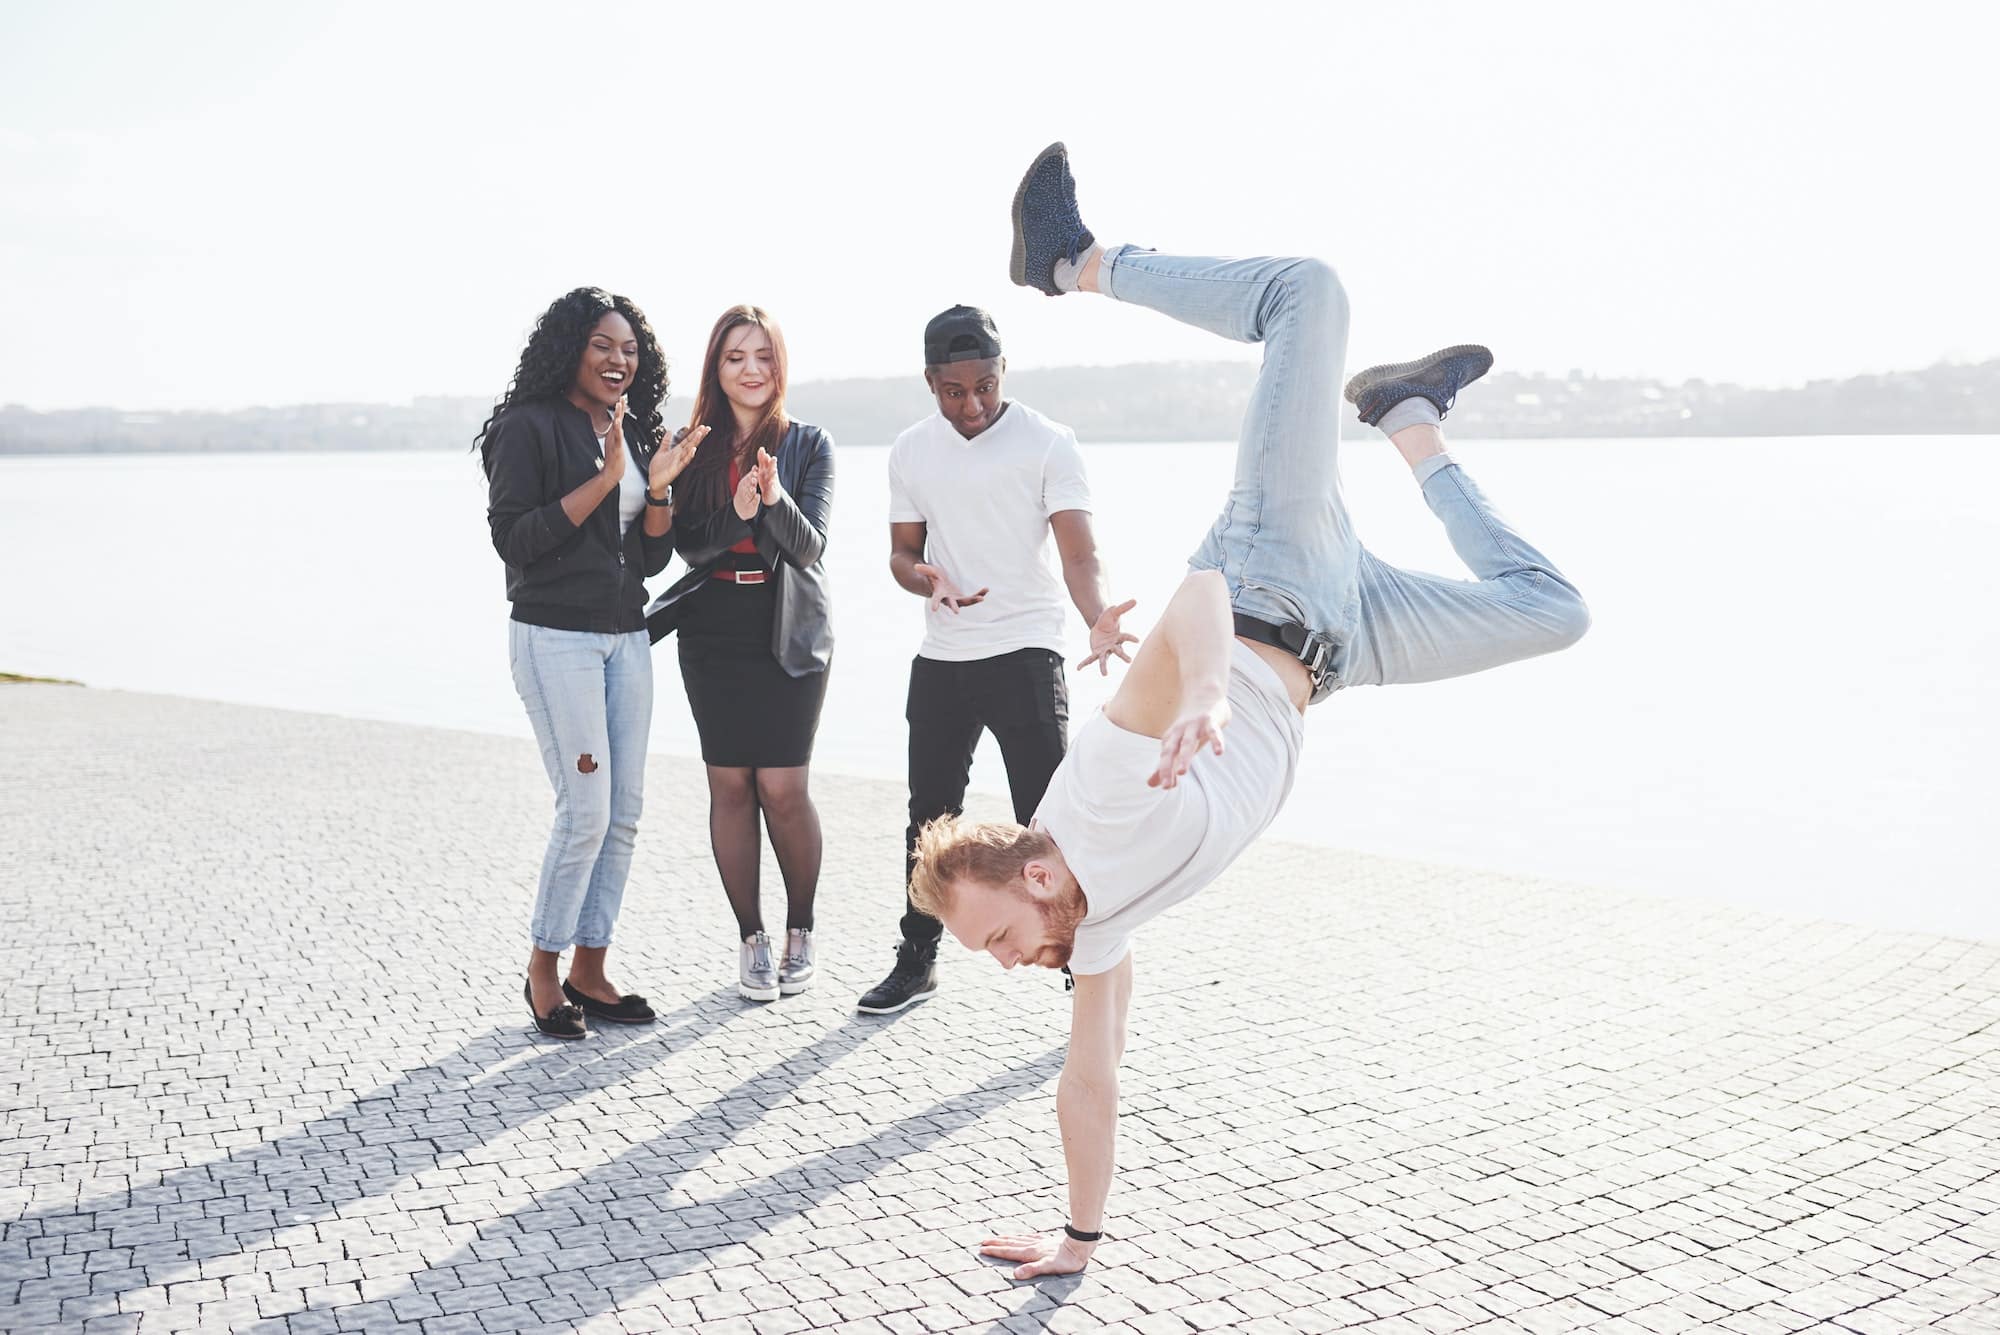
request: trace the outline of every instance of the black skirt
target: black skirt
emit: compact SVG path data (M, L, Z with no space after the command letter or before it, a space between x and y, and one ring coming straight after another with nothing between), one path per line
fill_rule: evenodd
M770 650L776 601L776 581L745 585L712 578L687 596L677 629L682 677L707 765L732 768L776 768L804 766L809 762L827 684L826 670L794 678L780 666Z

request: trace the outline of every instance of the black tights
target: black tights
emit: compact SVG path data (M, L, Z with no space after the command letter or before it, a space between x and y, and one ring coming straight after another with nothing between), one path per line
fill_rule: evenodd
M742 938L764 930L760 898L760 814L769 834L786 890L788 928L812 929L815 892L822 862L822 836L819 818L808 792L808 766L758 769L708 766L711 840L717 868Z

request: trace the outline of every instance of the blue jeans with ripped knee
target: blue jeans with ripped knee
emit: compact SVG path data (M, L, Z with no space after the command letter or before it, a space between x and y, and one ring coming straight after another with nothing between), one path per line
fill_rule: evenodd
M573 946L609 946L628 877L641 808L653 697L651 645L647 633L604 634L571 631L509 621L512 675L534 730L555 795L555 819L539 879L530 932L535 947L554 952Z
M1590 617L1576 588L1505 520L1468 475L1447 455L1424 461L1415 474L1424 496L1474 580L1446 578L1399 569L1373 556L1358 542L1341 498L1338 470L1341 391L1349 315L1346 293L1333 270L1320 260L1295 258L1224 259L1172 256L1126 245L1104 253L1097 282L1102 293L1234 340L1263 344L1263 361L1240 436L1228 501L1189 565L1223 573L1235 609L1273 623L1300 623L1335 643L1330 687L1432 680L1460 675L1565 647L1583 634Z

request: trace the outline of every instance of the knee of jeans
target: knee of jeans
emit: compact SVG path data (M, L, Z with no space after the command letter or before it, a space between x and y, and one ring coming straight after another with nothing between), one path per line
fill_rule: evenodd
M1344 323L1348 316L1348 297L1334 267L1317 258L1302 258L1284 273L1282 280L1298 301L1324 317Z
M1554 651L1569 647L1581 639L1591 626L1591 615L1587 605L1577 591L1566 583L1551 581L1546 585L1549 650Z
M608 826L629 837L635 834L643 809L643 798L635 794L622 794L615 797L608 819Z
M584 782L565 785L562 803L567 820L567 846L574 851L593 851L601 847L612 824L612 805L608 781L597 783Z

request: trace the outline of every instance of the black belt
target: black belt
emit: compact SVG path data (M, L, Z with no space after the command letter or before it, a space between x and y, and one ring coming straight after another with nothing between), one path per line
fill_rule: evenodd
M1314 689L1314 699L1320 698L1329 688L1328 683L1332 678L1333 642L1298 623L1274 623L1240 612L1234 612L1234 630L1238 636L1278 648L1293 656L1308 668Z

